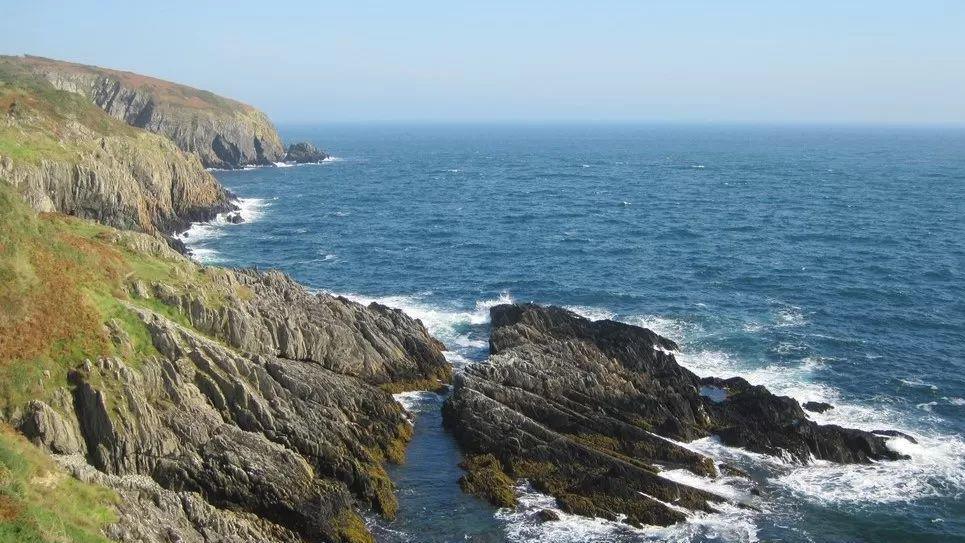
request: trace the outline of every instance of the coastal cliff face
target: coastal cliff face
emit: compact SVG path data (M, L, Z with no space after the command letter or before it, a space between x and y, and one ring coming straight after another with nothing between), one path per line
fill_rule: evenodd
M33 444L21 444L5 429L0 447L17 458L34 458L28 447L38 447L52 455L59 466L37 467L34 479L49 477L59 485L66 470L88 489L107 488L111 494L89 504L112 512L90 527L66 523L98 540L105 535L115 541L372 541L358 512L370 509L391 519L397 504L383 463L401 461L411 428L389 391L447 382L452 374L437 343L421 324L392 309L309 292L278 272L235 271L200 266L184 258L154 236L117 230L62 215L34 215L9 188L0 187L0 274L9 279L0 288L0 418ZM0 455L0 500L26 538L33 529L43 541L44 519L67 513L47 510L43 513L3 491L10 455Z
M166 138L131 127L111 117L79 96L59 90L9 57L0 59L0 177L17 188L33 209L44 212L55 211L92 219L116 227L154 233L169 233L183 228L193 221L210 219L217 213L232 208L228 193L194 156L181 151Z
M456 380L454 393L444 406L444 420L467 453L462 487L504 507L516 501L510 485L524 477L539 490L554 496L562 509L577 514L614 519L623 514L630 525L667 525L684 520L691 511L707 511L726 498L661 477L661 470L685 469L702 476L715 477L719 469L712 460L687 448L684 442L715 434L726 444L802 462L818 459L849 463L899 459L900 455L886 447L882 435L811 422L794 399L774 395L741 379L702 379L677 364L672 353L678 346L649 330L612 321L591 321L563 309L528 304L495 306L491 311L493 325L490 363L470 366Z
M197 155L205 167L222 168L238 168L248 165L268 165L285 159L286 152L274 126L264 113L248 105L194 88L132 73L30 56L22 57L4 57L5 61L19 64L25 69L44 78L57 89L81 95L113 117L128 124L166 137L182 150Z

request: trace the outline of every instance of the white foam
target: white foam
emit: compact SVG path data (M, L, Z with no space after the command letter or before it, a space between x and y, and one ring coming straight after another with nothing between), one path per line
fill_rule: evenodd
M667 527L646 526L641 528L635 528L619 521L611 521L600 518L590 518L569 514L559 510L553 497L537 492L523 481L516 487L518 506L512 509L501 509L494 515L507 523L505 529L508 540L517 542L608 543L619 541L641 541L688 542L698 539L717 540L732 542L757 542L757 529L754 523L754 512L727 504L721 504L715 513L691 512L686 521ZM553 510L561 520L542 523L535 514L544 509Z
M920 388L926 388L932 390L938 390L938 386L922 381L919 379L898 379L902 384L906 386Z
M418 414L431 406L436 406L438 403L438 395L432 391L409 391L395 394L392 396L404 409L410 424L414 424Z
M574 306L565 306L564 308L586 318L594 321L599 320L612 319L615 317L615 313L605 309L587 306L581 306L578 305Z
M283 168L292 167L296 165L295 163L287 162L275 162L273 163L275 167Z
M888 441L888 447L912 458L905 460L878 462L866 465L845 465L823 462L792 470L775 480L797 494L822 503L874 504L916 501L921 498L960 495L965 489L965 444L960 436L917 436L919 443L914 444L903 438L893 438Z
M476 301L474 309L448 308L436 306L424 301L425 295L401 295L378 297L372 297L356 294L339 294L364 305L374 302L401 310L408 315L421 321L432 335L440 339L450 350L456 362L463 362L465 350L484 349L489 345L487 341L470 337L466 330L467 327L482 325L489 322L489 309L495 305L512 303L512 298L506 291L496 298ZM455 357L457 353L462 359Z
M833 424L870 431L885 429L896 429L915 436L920 444L914 444L902 438L888 440L889 447L912 458L905 460L879 462L867 465L844 465L818 461L806 466L786 462L780 459L722 446L717 439L709 438L685 444L690 448L717 459L748 460L757 465L766 466L776 473L773 480L799 495L816 502L866 504L910 501L931 496L944 496L965 492L965 443L961 436L949 436L915 431L906 414L884 405L870 406L846 402L834 387L813 380L813 373L823 367L824 359L809 357L794 365L771 365L760 368L746 368L735 358L718 351L701 351L690 353L686 351L677 355L680 362L699 375L740 375L752 383L763 385L776 394L791 396L801 402L814 401L831 403L834 408L823 413L808 413L808 417L821 424ZM929 402L918 406L929 412L935 402Z
M238 225L229 221L228 217L235 214L240 215L243 220L242 224L255 222L263 216L270 203L261 198L240 198L233 202L238 208L238 210L221 213L210 221L193 223L190 228L175 237L184 243L190 250L193 258L197 261L203 263L211 263L220 261L217 251L204 245L207 242L220 237L225 234L225 228Z
M700 331L697 325L682 320L653 315L644 315L626 319L626 323L649 329L654 332L662 336L675 341L680 341Z
M796 327L801 326L807 323L806 317L801 308L794 306L786 306L777 312L776 319L776 327Z

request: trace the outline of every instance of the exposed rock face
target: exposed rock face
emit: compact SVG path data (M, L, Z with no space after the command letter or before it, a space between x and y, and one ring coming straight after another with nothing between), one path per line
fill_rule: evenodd
M113 117L126 123L167 137L183 150L197 155L205 167L236 168L251 164L266 165L283 159L285 151L275 128L265 114L248 105L218 96L212 93L137 74L35 57L8 57L22 63L45 78L56 88L83 95Z
M181 290L159 283L131 282L129 309L145 327L156 356L128 361L115 356L85 362L70 373L71 387L53 395L51 403L31 401L12 422L30 440L57 455L75 476L119 491L119 521L107 534L118 541L166 542L171 541L372 541L356 510L369 507L390 519L397 509L392 484L383 467L384 461L401 461L411 429L400 407L384 387L449 380L451 370L441 352L443 345L430 337L422 325L397 311L373 304L368 307L334 296L312 294L280 273L211 269L191 264L156 239L126 232L110 242L182 263L205 289ZM123 329L109 330L114 343L130 343ZM163 314L146 307L168 307Z
M717 472L714 462L677 443L716 434L727 444L807 462L813 457L840 462L863 462L901 457L886 447L884 439L870 433L810 422L794 399L774 395L741 379L702 379L677 364L671 352L677 345L649 330L611 321L593 322L562 309L525 304L493 307L490 363L471 366L456 381L454 393L444 406L444 420L471 458L492 455L509 478L527 478L537 489L555 496L562 509L579 514L612 518L624 513L628 523L666 525L682 520L686 510L708 510L711 504L724 498L659 477L660 469L682 468L711 477ZM482 480L467 461L467 479ZM490 472L485 480L499 481Z
M97 146L97 150L74 158L34 163L0 159L0 177L15 186L27 202L35 209L42 212L58 212L90 219L121 229L135 229L150 233L172 233L188 227L191 222L210 220L218 213L234 209L229 193L202 167L196 158L181 153L171 144L159 136L144 134L138 139L112 137L84 140L85 145Z
M329 157L329 155L318 149L312 144L308 142L301 142L289 146L285 159L286 162L305 163L318 163Z
M135 229L150 233L170 233L183 228L193 221L210 219L216 214L233 208L228 193L194 156L181 151L166 138L130 127L114 119L81 98L55 89L17 62L15 57L0 57L0 181L11 183L34 209L44 212L56 211L91 219L122 229Z
M145 289L154 297L166 304L180 309L197 329L245 352L278 356L294 360L312 361L336 372L355 376L375 385L412 383L420 386L427 381L433 385L451 380L451 369L441 352L445 347L429 335L424 327L399 310L372 303L367 308L346 299L325 294L313 294L280 272L262 272L208 268L205 273L211 274L219 284L229 285L232 290L246 292L244 297L230 297L218 306L203 302L195 293L175 291L162 284L155 284Z

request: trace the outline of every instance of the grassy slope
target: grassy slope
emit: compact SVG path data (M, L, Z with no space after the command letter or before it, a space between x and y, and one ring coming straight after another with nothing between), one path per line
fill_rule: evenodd
M81 153L93 151L91 144L98 136L113 135L137 136L139 131L107 115L80 95L57 90L42 78L29 72L25 67L4 57L0 57L0 116L5 114L9 117L7 123L0 117L0 156L8 156L16 161L37 162L42 159L62 160L73 162ZM80 138L64 128L71 123L83 126L86 137Z
M109 77L117 79L126 87L150 93L157 103L196 109L207 109L225 112L255 110L252 106L227 98L219 96L211 92L135 73L27 55L23 57L0 57L0 61L15 62L23 66L42 71L51 71Z
M124 236L136 239L137 234L120 232L89 221L53 214L38 216L23 203L12 187L0 180L0 411L7 414L30 399L43 399L67 384L66 373L86 358L118 354L131 364L155 353L146 328L122 302L133 303L159 311L183 323L185 319L176 310L153 300L136 300L126 293L128 280L161 281L181 289L193 290L211 303L218 303L209 272L184 259L152 255L124 248ZM48 456L13 432L9 427L0 423L0 541L104 541L99 530L113 519L110 491L75 481L60 470ZM104 324L112 320L125 331L131 340L119 347L109 340ZM112 383L100 383L109 390Z
M44 452L29 443L7 426L0 425L0 542L7 543L57 542L98 543L108 541L101 533L102 527L116 519L111 505L116 498L109 490L80 482L64 473Z

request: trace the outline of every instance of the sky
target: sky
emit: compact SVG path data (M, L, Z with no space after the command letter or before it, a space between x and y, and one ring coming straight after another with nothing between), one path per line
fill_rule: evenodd
M413 0L406 2L330 2L305 0L208 2L204 0L151 2L0 0L0 54L31 54L138 72L205 89L252 104L282 123L384 121L550 121L965 124L965 1L749 1L643 0L472 2Z

